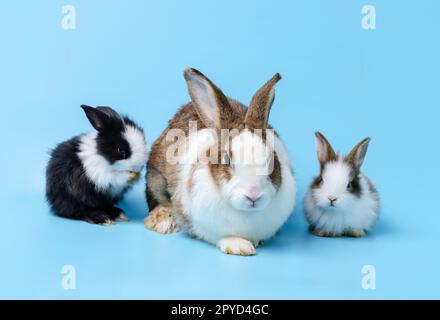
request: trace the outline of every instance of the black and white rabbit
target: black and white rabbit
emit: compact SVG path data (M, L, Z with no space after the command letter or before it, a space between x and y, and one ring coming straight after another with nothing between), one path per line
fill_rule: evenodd
M315 178L305 199L304 205L305 215L310 225L310 230L314 235L331 237L344 236L361 237L375 225L379 212L379 196L377 191L370 179L361 173L360 169L365 157L370 139L366 138L357 144L347 156L337 155L328 141L321 133L317 132L316 137L318 159L320 163L320 174Z
M147 159L147 149L143 130L129 118L121 116L110 107L92 107L83 105L81 106L90 122L97 132L80 135L59 144L52 152L46 171L46 196L52 210L56 215L67 218L81 220L102 225L111 225L116 221L128 221L123 211L115 206L132 184L138 180Z

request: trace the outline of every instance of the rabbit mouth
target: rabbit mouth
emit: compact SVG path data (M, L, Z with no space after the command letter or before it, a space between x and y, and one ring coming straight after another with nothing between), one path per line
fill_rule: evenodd
M327 204L329 205L325 205L321 206L321 210L325 211L326 212L336 212L338 210L338 206L337 206L334 204Z
M127 171L129 175L128 184L132 184L138 180L139 180L140 176L140 172L128 170L129 171Z
M232 204L232 207L242 212L258 212L263 211L267 208L268 204L266 201L261 201L257 203L256 202L252 203L248 203L244 204L243 203L237 204Z

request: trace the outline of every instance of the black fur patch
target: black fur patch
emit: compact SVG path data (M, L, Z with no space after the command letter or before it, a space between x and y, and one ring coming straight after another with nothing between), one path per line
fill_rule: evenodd
M320 175L314 178L311 186L312 189L316 189L319 188L319 187L322 183L322 178L321 173Z
M114 206L120 199L96 190L95 186L87 177L81 161L76 153L79 151L80 137L78 136L62 143L57 146L51 154L51 158L46 169L46 196L53 213L60 216L73 219L85 220L96 223L103 223L107 220L113 220L119 215L118 210Z
M143 132L141 128L136 125L135 122L128 118L129 117L119 118L114 117L109 120L106 125L102 130L98 131L97 142L97 146L98 152L102 155L112 164L116 161L126 159L131 157L132 151L129 144L124 137L124 132L127 124L131 126L138 129L139 131Z
M130 157L132 152L129 143L124 139L123 134L125 127L123 122L121 120L119 123L115 121L112 125L98 132L97 139L97 147L98 153L102 155L112 164L116 161L126 159Z
M359 179L360 172L357 170L352 169L352 171L350 175L350 181L347 187L348 192L352 194L357 197L360 197L362 193L362 188L360 182L360 177Z

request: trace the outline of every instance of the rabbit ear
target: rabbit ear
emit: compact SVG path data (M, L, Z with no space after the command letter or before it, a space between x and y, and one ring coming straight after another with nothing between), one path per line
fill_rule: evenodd
M189 93L199 116L204 125L209 128L222 128L222 119L226 119L225 113L230 112L230 106L227 98L220 89L198 70L191 68L187 68L184 72L184 77L187 83Z
M90 106L86 105L81 105L81 107L84 111L88 119L94 128L98 131L102 131L106 127L113 121L116 119L121 121L121 119L118 113L109 107L100 107L94 108Z
M350 153L346 156L346 160L353 165L356 169L360 169L362 165L366 155L368 149L368 145L371 139L367 137L356 145Z
M245 119L245 123L248 127L256 129L266 129L267 127L269 115L275 96L275 85L281 78L280 74L276 73L273 77L260 88L255 94L252 99L248 110Z
M332 147L328 141L322 133L318 132L315 133L316 138L316 142L317 156L319 161L322 167L326 162L333 160L336 160L337 156Z

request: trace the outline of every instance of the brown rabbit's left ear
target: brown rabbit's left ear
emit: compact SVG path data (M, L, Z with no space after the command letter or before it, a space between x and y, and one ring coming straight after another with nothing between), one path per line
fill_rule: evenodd
M274 100L275 94L275 86L277 82L281 79L281 75L277 72L273 77L260 88L255 94L252 99L245 117L245 124L249 127L255 129L267 129L269 114Z
M184 77L187 83L189 93L194 104L194 106L201 120L207 128L225 128L227 124L227 120L231 118L231 109L227 98L219 88L201 72L192 68L188 68L184 70Z
M368 145L371 139L369 138L365 138L365 139L358 143L353 149L346 157L346 160L350 163L356 168L359 169L362 165L366 155L368 149Z

